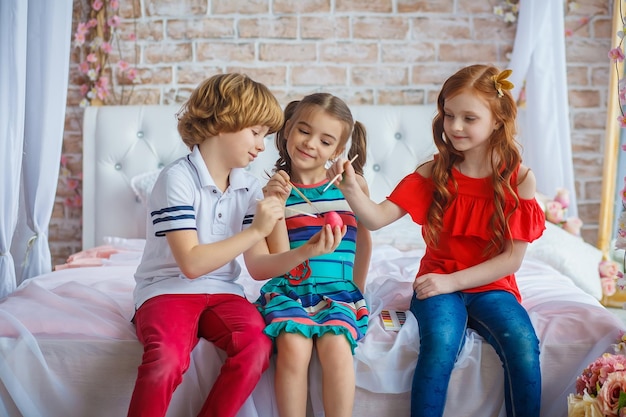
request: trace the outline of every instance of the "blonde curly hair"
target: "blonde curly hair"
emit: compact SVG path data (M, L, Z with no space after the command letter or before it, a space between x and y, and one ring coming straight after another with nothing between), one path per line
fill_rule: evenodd
M269 127L268 135L274 133L282 127L284 119L282 109L276 98L265 85L255 81L243 74L233 73L215 75L205 80L196 88L177 114L178 124L178 131L184 143L191 149L208 138L213 137L220 133L228 133L237 132L245 128L258 125Z

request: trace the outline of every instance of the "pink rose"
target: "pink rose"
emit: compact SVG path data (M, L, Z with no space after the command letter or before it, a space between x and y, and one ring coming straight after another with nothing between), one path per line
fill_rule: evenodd
M604 383L598 393L598 405L604 416L611 417L618 417L618 407L620 392L626 392L626 371L616 371L608 375Z
M613 261L609 260L604 260L600 262L598 270L601 277L605 277L612 278L616 277L619 271L617 263Z
M607 296L611 296L615 294L617 289L617 287L615 279L607 277L602 277L601 280L602 293Z
M626 356L622 355L616 355L605 353L586 367L576 381L576 394L583 395L585 391L592 396L598 395L597 387L602 387L610 374L616 372L624 372L626 369Z
M574 235L579 236L583 223L581 219L577 217L570 217L565 220L565 222L563 225L563 229L570 233Z
M608 57L612 60L616 62L621 62L623 61L625 57L623 51L618 47L611 49L608 54Z
M564 211L563 207L561 203L556 201L548 201L546 205L546 219L551 222L556 224L560 224L563 220L564 216Z
M569 206L570 202L569 193L568 189L560 188L558 190L557 188L557 193L554 199L554 201L561 203L563 209L565 209Z

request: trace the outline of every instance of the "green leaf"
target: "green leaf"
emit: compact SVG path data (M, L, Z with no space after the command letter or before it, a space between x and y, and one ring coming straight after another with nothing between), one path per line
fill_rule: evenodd
M618 410L626 406L626 392L622 391L620 391L618 403Z

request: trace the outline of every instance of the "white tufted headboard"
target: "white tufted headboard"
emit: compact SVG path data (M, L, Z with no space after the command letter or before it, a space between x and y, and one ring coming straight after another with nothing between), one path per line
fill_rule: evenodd
M128 238L145 238L145 210L130 187L130 181L133 176L162 167L189 151L178 136L176 114L181 106L152 106L114 106L88 107L84 114L83 161L83 250L102 244L104 236L114 236ZM365 166L365 176L369 186L372 199L382 201L390 192L400 179L412 171L422 162L429 159L436 151L432 138L431 122L436 110L434 104L409 106L351 106L354 118L364 124L367 130L367 162ZM273 136L266 138L266 149L248 169L260 178L264 179L263 170L272 168L277 157Z

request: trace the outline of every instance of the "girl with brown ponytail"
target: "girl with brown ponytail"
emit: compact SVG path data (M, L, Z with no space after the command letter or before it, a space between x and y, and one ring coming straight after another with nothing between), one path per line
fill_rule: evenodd
M316 350L322 369L324 411L327 416L351 417L355 390L355 376L352 357L358 341L366 334L369 313L363 295L371 252L371 238L368 230L362 227L337 187L329 183L326 174L327 165L345 153L350 139L347 157L351 159L355 180L361 192L368 195L368 187L362 175L366 154L366 134L364 126L353 118L348 106L338 97L325 93L314 93L290 104L284 109L285 123L275 138L280 155L275 165L275 172L264 189L265 196L276 196L285 202L285 219L277 223L272 234L267 239L271 252L295 251L323 228L331 228L331 216L339 220L340 226L332 225L333 230L341 229L343 238L334 252L311 258L280 276L272 279L262 287L257 304L266 322L265 333L274 340L276 349L275 389L280 417L306 417L308 369L312 354Z

